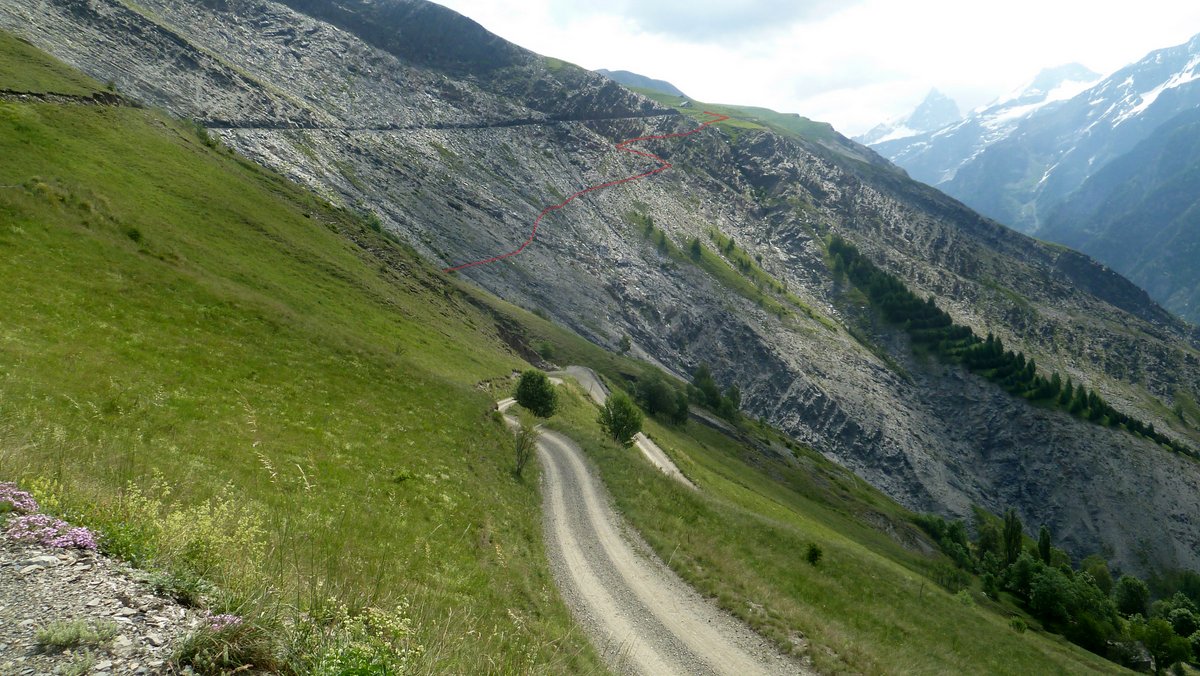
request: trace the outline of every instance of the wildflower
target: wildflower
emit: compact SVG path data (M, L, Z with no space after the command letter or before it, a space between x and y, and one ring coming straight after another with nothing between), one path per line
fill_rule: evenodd
M224 613L225 614L211 615L207 618L208 627L214 631L222 631L229 628L241 625L243 621L242 618L234 614Z
M37 512L39 508L37 503L29 492L18 489L16 484L11 482L0 482L0 513L12 511L18 513L31 514Z
M66 522L43 514L27 514L15 517L9 523L5 533L9 538L19 541L36 543L51 547L96 550L95 536L87 529L82 527L73 527Z

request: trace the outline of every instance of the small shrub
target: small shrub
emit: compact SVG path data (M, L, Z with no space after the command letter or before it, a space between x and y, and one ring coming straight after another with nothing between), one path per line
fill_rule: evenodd
M1018 633L1025 633L1028 628L1027 624L1022 618L1014 617L1009 621L1009 626Z
M136 243L141 243L143 236L139 229L135 227L129 227L124 231L126 236L132 241Z
M209 618L200 629L185 639L178 649L173 661L182 666L190 666L199 674L221 674L233 671L276 671L279 663L277 646L272 632L257 624L232 615L216 615Z
M68 664L61 668L59 672L60 676L83 676L91 672L97 661L96 657L90 651L86 651Z
M342 606L331 624L334 630L311 671L319 676L341 676L349 674L388 674L405 673L411 670L415 659L423 653L423 647L413 641L411 619L406 616L402 607L391 613L372 608L352 617Z
M631 445L634 436L641 431L643 417L641 412L629 397L622 392L616 390L607 400L598 417L598 422L611 438L626 446Z
M54 621L35 631L35 640L39 648L44 652L63 651L80 647L103 647L113 640L119 632L118 626L114 621L102 620L91 622L81 619L66 621Z
M535 451L538 434L534 423L526 416L522 416L514 441L515 453L515 462L514 473L518 478L522 476L523 470Z
M149 581L155 593L159 595L168 597L187 607L198 607L202 604L204 596L209 595L215 592L215 587L205 579L197 576L179 575L168 572L156 572L151 575Z
M963 606L972 607L975 605L975 600L968 589L960 589L954 596Z
M816 566L821 560L823 556L823 550L817 543L808 543L805 553L805 560L811 565Z
M527 370L522 374L515 393L515 398L520 405L540 417L547 418L553 415L557 407L557 395L552 384L543 372L535 370Z

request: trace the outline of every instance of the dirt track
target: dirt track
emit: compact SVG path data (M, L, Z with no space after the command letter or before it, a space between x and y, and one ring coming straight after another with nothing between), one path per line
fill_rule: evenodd
M669 570L634 533L628 532L587 465L581 450L563 434L542 430L537 447L543 471L543 490L547 549L559 586L577 618L586 627L606 662L619 672L643 674L802 674L799 664L780 656L767 641L699 595ZM499 404L502 410L514 403L507 399Z

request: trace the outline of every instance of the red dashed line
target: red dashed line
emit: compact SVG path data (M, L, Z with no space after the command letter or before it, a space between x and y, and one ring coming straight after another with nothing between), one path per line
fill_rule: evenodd
M468 268L496 262L522 253L535 239L542 219L551 212L562 209L577 198L591 192L645 178L669 169L673 166L661 157L652 153L627 147L637 142L690 136L713 124L729 119L729 116L705 111L704 114L714 117L691 130L686 132L638 137L625 140L615 145L615 149L638 155L658 162L659 166L646 172L588 187L573 194L560 203L544 208L534 221L531 233L525 241L515 250L495 256L451 267L445 268L444 272L455 272Z

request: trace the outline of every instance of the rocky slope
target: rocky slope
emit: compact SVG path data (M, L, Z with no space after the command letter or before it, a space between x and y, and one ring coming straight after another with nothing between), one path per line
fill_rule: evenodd
M154 593L146 574L90 551L57 548L20 542L0 534L0 618L0 673L16 676L62 673L116 674L145 674L192 673L190 667L181 671L171 662L175 649L206 620L206 614ZM84 645L64 650L42 649L36 638L38 631L55 622L81 622L91 627L108 627L111 636L98 645Z
M676 166L655 178L591 194L545 220L536 244L519 257L464 273L481 285L519 304L537 308L603 346L630 335L634 352L680 374L708 361L720 381L740 385L747 410L768 418L915 508L962 515L976 502L995 510L1016 506L1027 524L1049 523L1062 545L1079 555L1106 549L1127 569L1200 565L1200 473L1197 464L1132 436L1028 405L957 368L916 357L896 329L880 325L826 266L820 236L839 231L875 260L982 334L993 331L1038 361L1093 386L1115 405L1195 443L1200 421L1179 420L1170 412L1178 392L1200 397L1200 358L1193 335L1131 284L1085 257L1020 236L888 168L856 160L797 135L727 125L681 140L645 143ZM508 250L525 238L538 211L580 188L646 170L638 158L611 150L614 142L631 137L691 129L695 123L619 87L607 78L539 57L499 40L468 20L424 2L272 2L141 0L138 11L115 0L18 0L0 6L0 24L132 96L203 122L228 144L351 208L370 209L426 256L450 266ZM733 238L817 317L795 310L781 316L686 260L661 253L632 212L647 216L681 249L694 236L712 248L711 227Z

